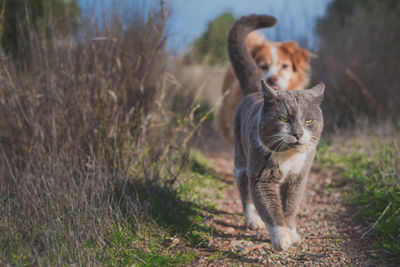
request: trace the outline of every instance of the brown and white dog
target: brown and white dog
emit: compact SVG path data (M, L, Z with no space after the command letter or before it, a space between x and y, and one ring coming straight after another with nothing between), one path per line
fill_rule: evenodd
M271 87L276 90L292 90L303 89L309 84L310 68L310 57L314 55L307 50L302 48L294 41L282 42L269 42L261 33L254 31L249 34L246 38L246 45L249 52L259 68L263 73L264 78ZM231 64L228 64L223 83L222 90L223 94L227 94L224 99L221 107L217 115L217 126L224 140L229 144L233 145L233 115L236 107L242 99L242 92L238 81Z

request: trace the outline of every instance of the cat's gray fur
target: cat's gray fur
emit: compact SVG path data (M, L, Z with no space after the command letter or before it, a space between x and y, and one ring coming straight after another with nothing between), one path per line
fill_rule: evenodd
M260 27L271 26L275 24L275 19L269 16L261 15L252 15L240 18L231 28L228 39L228 53L244 94L247 95L237 107L234 118L235 160L235 174L242 201L246 225L251 228L262 228L265 224L269 229L273 248L277 250L287 250L293 243L301 241L296 229L296 216L308 177L315 153L316 146L319 140L323 127L323 118L320 106L323 96L324 87L322 83L309 90L277 91L271 88L263 81L253 60L245 48L245 37L247 33Z

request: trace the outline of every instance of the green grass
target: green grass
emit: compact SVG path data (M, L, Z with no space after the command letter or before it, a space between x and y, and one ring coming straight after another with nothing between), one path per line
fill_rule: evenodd
M219 192L229 187L230 186L218 179L219 178L214 175L212 167L213 167L213 163L208 160L202 153L196 150L191 150L191 156L192 160L190 166L191 171L187 177L189 178L183 183L182 183L178 189L179 194L186 200L198 203L206 206L212 208L216 208L214 200L215 196L220 197Z
M183 266L191 262L197 255L194 251L181 251L173 250L171 245L164 245L163 243L168 236L162 231L154 226L146 228L145 235L139 236L127 227L116 227L115 231L111 233L111 237L109 246L106 251L104 258L98 258L98 262L102 263L107 266L131 266L132 264L136 264L136 266Z
M216 260L224 258L226 256L226 252L218 251L216 251L216 252L209 256L208 258L211 260Z
M106 237L108 247L100 258L101 253L96 252L99 248L93 244L88 243L88 249L90 253L97 255L97 261L108 266L138 264L135 266L183 266L189 264L198 255L191 248L206 245L215 230L206 225L203 218L203 210L208 209L212 210L216 208L213 202L215 192L226 187L217 177L213 176L210 162L199 151L191 151L191 163L182 176L183 178L174 189L157 186L151 187L151 216L153 223L145 226L141 229L135 231L129 223L114 227L113 231ZM141 199L149 199L145 185L141 184L134 185ZM171 238L179 238L179 249L169 245L165 241ZM181 250L182 247L187 249Z
M340 169L341 179L333 181L326 189L333 190L340 188L345 190L345 194L350 202L361 204L361 209L360 216L371 224L377 221L376 225L373 231L375 237L374 246L377 251L385 252L386 255L399 255L400 250L400 163L399 142L395 140L386 140L374 137L369 137L365 140L348 140L340 145L338 144L333 145L320 151L320 161L318 164L322 167L334 167Z

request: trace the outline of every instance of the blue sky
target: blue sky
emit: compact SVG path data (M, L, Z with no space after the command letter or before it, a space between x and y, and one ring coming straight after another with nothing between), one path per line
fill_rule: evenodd
M317 19L325 14L327 4L332 0L166 0L167 3L171 4L171 18L169 22L169 39L167 45L168 50L182 51L197 37L201 35L206 29L208 23L224 12L228 11L233 13L237 17L252 13L267 14L275 16L278 20L278 24L273 28L264 31L269 39L276 41L296 40L311 49L316 49L318 41L314 34L314 28ZM110 10L116 6L118 2L124 2L125 5L135 6L139 6L144 10L149 7L155 2L152 0L77 0L82 8L92 4L98 8L97 14L102 14L104 10Z

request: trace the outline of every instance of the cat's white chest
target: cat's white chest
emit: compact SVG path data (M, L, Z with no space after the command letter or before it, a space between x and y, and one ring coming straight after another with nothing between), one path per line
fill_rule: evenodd
M289 174L294 175L295 175L301 172L301 171L304 166L308 153L296 153L290 156L283 156L273 155L273 159L277 164L278 165L284 180Z

